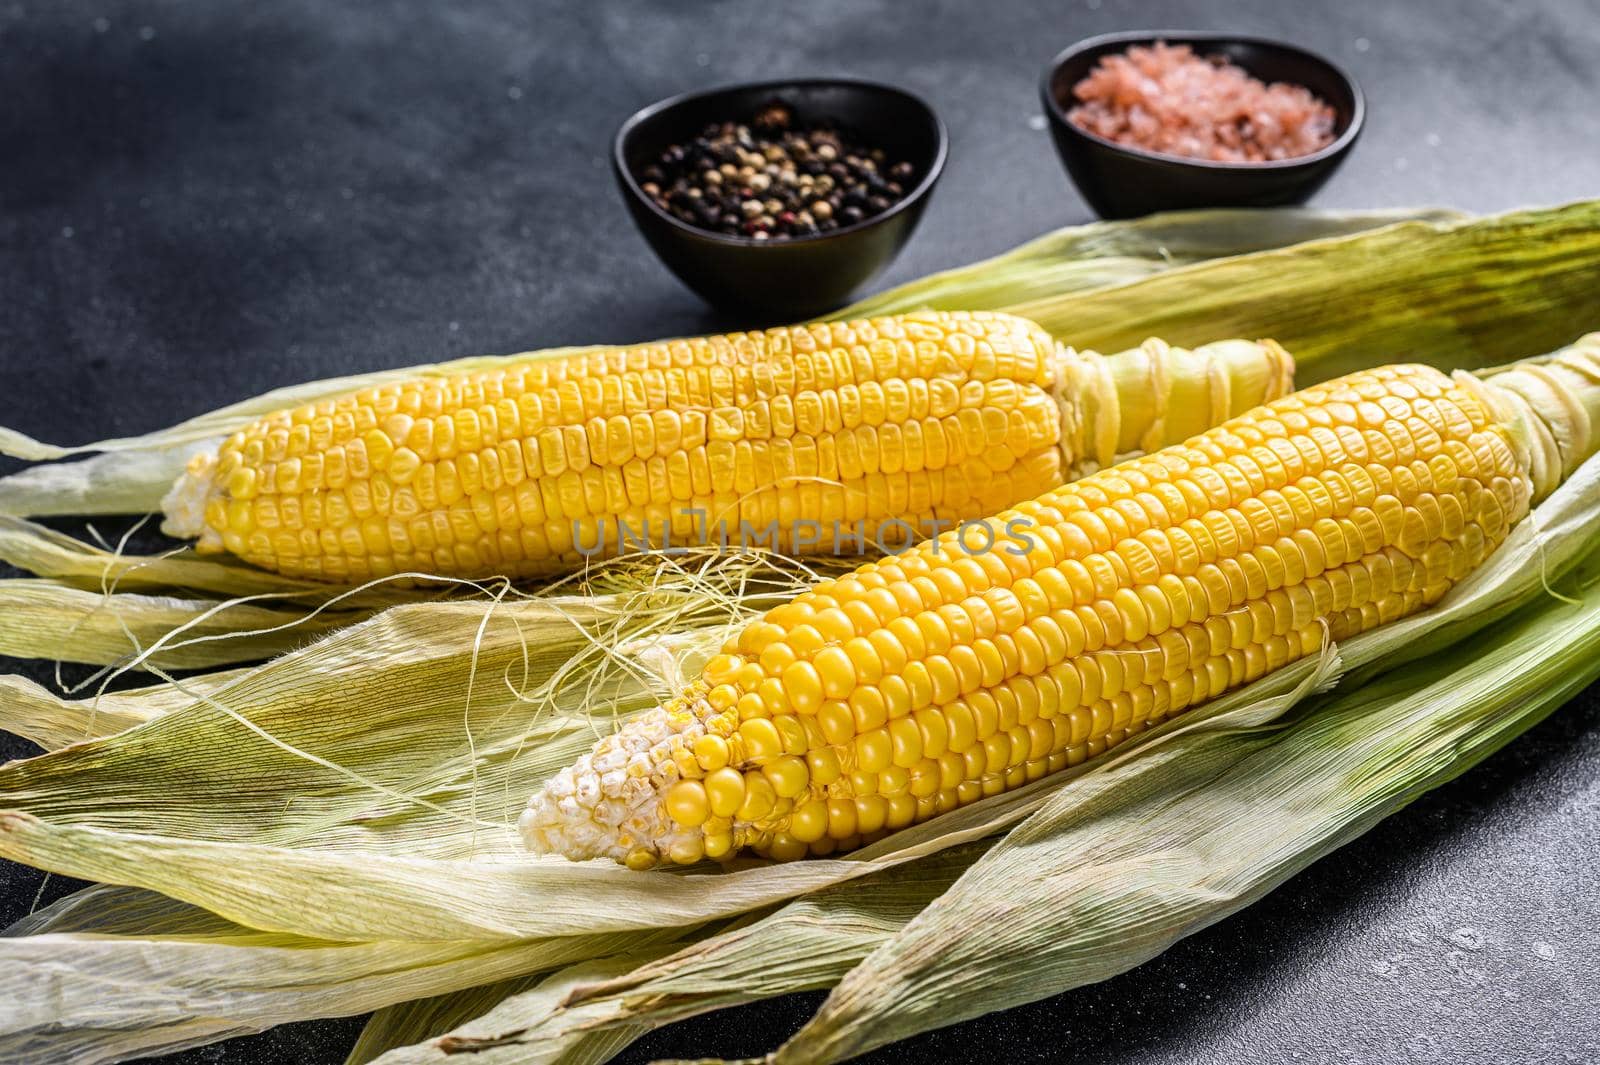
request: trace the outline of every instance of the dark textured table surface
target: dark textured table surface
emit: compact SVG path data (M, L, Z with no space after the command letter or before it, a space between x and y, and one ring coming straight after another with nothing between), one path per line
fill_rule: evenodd
M1061 46L1092 33L1136 27L1220 28L1287 38L1327 53L1356 73L1372 104L1368 133L1316 202L1333 208L1437 204L1487 211L1600 195L1600 6L1595 0L1314 4L1076 0L934 4L819 0L800 4L394 3L0 0L0 423L69 444L153 428L280 383L454 355L685 333L733 323L709 314L652 259L618 204L605 161L610 132L634 108L668 94L722 81L800 73L852 73L902 83L930 97L952 129L951 164L920 231L884 284L999 251L1049 228L1089 218L1054 161L1033 94L1040 65ZM1592 689L1512 746L1311 868L1260 903L1116 980L929 1035L878 1060L1157 1062L1589 1062L1600 1058L1600 690ZM818 999L802 996L702 1018L648 1037L624 1059L768 1050L799 1025ZM169 1060L260 1064L338 1062L360 1026L348 1018L298 1025ZM0 864L0 924L68 887ZM0 736L0 758L32 752Z

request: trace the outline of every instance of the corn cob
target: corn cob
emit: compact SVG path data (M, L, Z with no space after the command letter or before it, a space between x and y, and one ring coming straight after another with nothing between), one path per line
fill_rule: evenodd
M198 456L164 501L166 532L297 577L353 582L407 571L459 576L543 574L640 544L690 546L747 536L789 553L821 552L890 535L903 540L1031 498L1123 453L1173 442L1290 389L1292 363L1277 345L1227 341L1188 352L1155 342L1112 359L1063 349L1033 323L1001 314L931 313L677 341L508 364L492 371L414 379L274 414L230 436L215 454Z
M547 783L522 816L523 837L532 849L577 858L609 857L635 867L725 858L746 847L775 860L833 853L1089 759L1168 717L1321 648L1433 604L1502 543L1510 528L1596 448L1591 426L1600 427L1600 334L1557 357L1477 378L1412 365L1375 369L1292 394L1189 440L1049 492L990 521L1002 533L990 549L971 553L952 533L809 590L741 630L677 699L636 719Z

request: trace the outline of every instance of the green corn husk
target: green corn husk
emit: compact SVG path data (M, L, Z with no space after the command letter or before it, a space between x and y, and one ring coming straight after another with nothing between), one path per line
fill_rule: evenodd
M1068 344L1103 351L1122 351L1153 335L1185 347L1228 336L1273 337L1295 356L1302 386L1386 361L1422 362L1450 369L1476 369L1557 347L1592 327L1600 307L1600 200L1561 207L1521 211L1477 219L1415 219L1349 235L1325 237L1256 253L1194 262L1133 282L1076 292L1027 293L992 306L1034 320ZM996 265L996 275L971 278L971 285L916 282L870 303L872 310L991 308L982 298L1010 278L1048 272L1049 249L1043 247L1035 255Z
M1150 839L1115 814L1125 804L1205 804L1217 781L1264 775L1274 755L1302 750L1299 776L1279 774L1250 797L1254 817L1313 806L1323 820L1284 817L1271 859L1221 872L1233 895L1202 879L1216 848L1208 838L1158 886L1129 882L1127 900L1147 924L1106 948L1093 940L1105 895L1073 911L1079 924L1051 936L1095 943L1092 965L1048 953L1036 968L1012 951L1013 972L965 989L988 1009L1124 968L1252 898L1419 790L1445 779L1547 711L1560 691L1510 706L1499 695L1526 674L1529 652L1591 660L1600 610L1587 586L1576 609L1543 591L1581 560L1583 581L1600 568L1590 531L1600 516L1599 474L1588 467L1525 521L1498 554L1433 613L1347 642L1318 661L1299 663L1088 765L900 833L846 859L649 876L523 857L508 828L529 792L616 720L659 699L742 618L784 594L804 569L764 571L755 582L739 564L668 576L620 566L570 588L395 607L264 666L72 702L12 680L0 689L0 728L23 729L62 750L0 770L0 856L132 887L84 892L63 910L21 924L0 948L57 935L61 950L15 947L22 974L0 993L0 1057L48 1062L117 1060L293 1019L379 1008L361 1052L442 1061L445 1049L471 1049L493 1061L602 1061L644 1030L701 1010L845 979L842 992L786 1055L834 1054L873 1038L847 974L857 965L877 967L912 990L882 1031L904 1034L956 1015L929 987L962 986L962 974L916 969L896 944L927 932L933 913L907 893L899 909L872 911L875 884L960 901L970 894L958 874L986 877L1001 851L979 858L999 832L1024 821L1029 848L1070 837L1068 856ZM1321 304L1298 326L1324 346L1308 367L1313 375L1341 360L1416 357L1486 363L1529 353L1515 337L1547 335L1540 313L1575 321L1594 301L1570 282L1595 264L1575 220L1594 219L1593 205L1407 231L1435 255L1413 257L1412 299L1441 295L1457 320L1432 334L1382 308L1421 348L1360 351L1350 343L1374 322ZM1518 225L1557 246L1480 264L1474 298L1449 296L1449 248L1500 247ZM1390 704L1406 706L1393 744L1360 745L1358 789L1334 778L1330 747L1366 739ZM32 545L64 568L56 579L87 593L105 590L74 547ZM1494 307L1484 292L1544 275L1552 287L1532 308ZM1313 261L1353 263L1355 235L1304 249ZM1157 283L1227 263L1177 267L1119 288L1135 301ZM49 982L96 981L109 972L117 992L102 1003ZM452 965L465 943L511 963ZM205 989L185 981L187 958L204 958ZM1234 767L1202 789L1192 785L1204 765ZM283 586L288 611L322 600ZM1416 691L1382 688L1401 672L1419 678ZM955 272L939 292L984 284ZM472 1044L428 1042L448 1027ZM142 986L138 959L149 957L157 978ZM1331 697L1309 692L1344 670ZM1331 715L1347 730L1306 731ZM129 587L150 598L166 577ZM1218 809L1247 794L1217 791ZM1239 309L1261 296L1238 290Z
M917 279L856 303L830 316L837 319L893 314L931 308L995 310L1111 285L1125 285L1169 270L1206 261L1295 246L1310 241L1350 236L1408 220L1444 225L1466 221L1469 216L1454 210L1383 210L1363 212L1296 210L1217 209L1156 214L1132 221L1101 222L1062 228L995 257ZM1061 339L1074 343L1068 330Z
M1299 384L1308 385L1386 361L1421 362L1448 369L1478 369L1557 347L1590 329L1600 304L1595 295L1600 279L1600 200L1567 207L1518 212L1454 223L1405 222L1365 235L1330 240L1177 270L1141 283L1133 315L1123 313L1111 289L1088 293L1080 300L1048 298L1014 306L1012 312L1033 317L1048 329L1081 334L1085 346L1118 351L1123 336L1159 335L1178 345L1198 337L1245 335L1274 337L1296 356Z

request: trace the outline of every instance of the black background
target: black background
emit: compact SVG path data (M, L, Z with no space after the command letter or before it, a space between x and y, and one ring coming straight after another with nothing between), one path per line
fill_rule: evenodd
M746 323L708 312L654 261L623 213L605 163L610 133L631 110L662 96L718 82L792 74L847 73L897 82L930 97L952 129L951 163L920 231L883 284L1000 251L1049 228L1089 219L1052 155L1034 97L1039 67L1059 48L1090 33L1137 28L1227 29L1285 38L1324 52L1353 71L1369 95L1368 133L1316 202L1333 208L1436 204L1490 211L1600 195L1600 2L1222 2L806 0L785 4L727 3L155 2L0 2L0 422L63 444L147 430L285 382L466 354L664 336ZM1472 773L1424 798L1255 905L1124 977L883 1050L876 1060L1155 1062L1592 1061L1599 1057L1600 691L1593 689ZM698 1019L648 1037L622 1059L764 1052L801 1024L819 996L800 996ZM338 1062L360 1026L356 1020L303 1024L168 1059L177 1062ZM0 863L0 924L71 886ZM0 758L31 753L26 744L0 736ZM45 680L36 664L2 664Z

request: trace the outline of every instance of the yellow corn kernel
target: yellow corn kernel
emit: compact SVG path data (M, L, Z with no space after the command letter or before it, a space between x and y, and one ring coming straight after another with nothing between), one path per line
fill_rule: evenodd
M840 646L828 646L817 653L813 666L820 679L823 693L828 699L841 699L847 697L855 688L857 679L855 667L849 656Z
M753 760L759 761L781 755L783 748L782 736L771 718L759 717L747 720L741 723L738 733L743 741L747 757Z
M724 766L708 774L702 783L710 814L720 817L730 817L739 812L744 802L746 789L744 774L730 767Z
M905 792L909 786L910 780L909 772L904 768L896 766L891 766L876 774L876 792L887 797Z
M917 712L914 720L919 731L923 755L930 757L940 757L949 747L950 734L947 714L932 708L927 708Z
M779 832L774 835L767 847L767 856L776 861L791 861L805 856L807 852L807 844L787 832Z
M789 832L797 840L803 843L809 843L819 840L829 833L829 814L828 805L824 802L815 800L803 804L796 808L789 820Z
M880 687L863 687L851 694L848 704L852 711L857 732L866 732L885 724L890 716L890 709Z
M787 715L780 715L771 719L778 732L783 752L790 755L803 755L809 747L809 739L803 721L809 721L809 718L802 719Z
M677 823L689 828L697 827L706 821L711 812L705 789L699 781L685 780L677 783L667 792L666 803L668 812Z
M810 750L806 755L806 762L811 782L819 787L825 787L840 779L842 775L842 766L836 749L831 747Z
M893 764L899 766L908 768L918 763L923 757L922 734L915 720L908 717L895 719L889 725Z
M827 834L835 840L844 841L858 834L859 822L855 801L847 797L832 797L826 803L827 819Z
M734 848L734 838L731 832L725 832L706 833L703 840L703 852L705 857L712 860L719 860L731 853Z
M948 749L958 752L963 752L971 747L977 739L977 720L969 703L957 701L943 708L943 716L946 728ZM918 712L938 714L938 710Z
M701 769L708 773L719 770L729 763L729 753L727 741L723 737L709 733L697 737L693 746L694 756Z
M854 716L849 706L837 700L825 702L819 709L816 719L825 741L830 744L844 744L850 742L856 733L856 724Z
M668 858L676 864L688 865L700 861L704 854L703 837L690 835L675 840L671 845L668 851Z
M902 793L887 798L887 811L885 819L885 827L892 829L902 828L912 823L916 816L917 804L916 798L908 793Z
M760 821L770 813L777 802L778 797L770 782L761 773L746 773L744 777L744 799L736 813L737 820L748 822Z
M892 763L893 748L890 736L886 729L881 728L860 734L855 741L856 764L863 772L879 772L889 767Z
M804 792L809 781L805 762L795 756L783 756L765 766L762 771L779 798L794 798Z
M889 810L888 800L878 795L858 796L852 800L856 809L856 823L857 831L865 835L879 832L885 825Z

